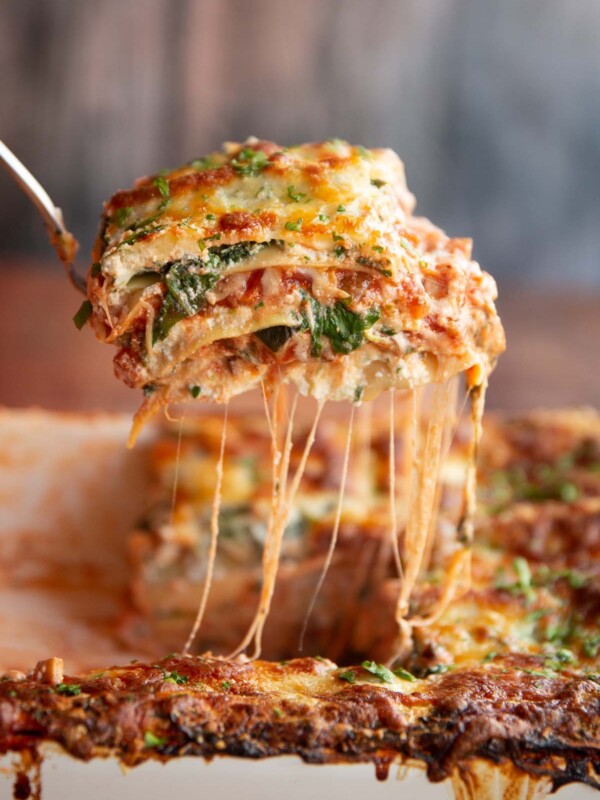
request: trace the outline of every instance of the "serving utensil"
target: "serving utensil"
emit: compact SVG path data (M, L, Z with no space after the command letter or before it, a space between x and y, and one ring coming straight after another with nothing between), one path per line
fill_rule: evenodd
M48 194L38 181L10 149L0 139L0 161L8 172L36 206L44 222L51 243L64 266L70 280L74 287L85 294L86 290L85 278L76 271L74 264L75 257L79 244L67 229L64 223L61 209L55 206Z

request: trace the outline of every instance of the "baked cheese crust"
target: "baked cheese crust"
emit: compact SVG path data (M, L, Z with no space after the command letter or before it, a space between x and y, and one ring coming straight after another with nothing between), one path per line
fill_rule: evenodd
M402 162L391 150L355 147L338 140L281 149L275 143L251 139L243 144L226 144L223 151L139 182L134 189L117 193L106 205L87 286L96 336L119 347L115 362L117 374L133 387L144 388L146 396L140 419L167 403L198 399L221 402L258 384L282 381L295 384L303 394L334 400L372 399L383 391L443 381L460 372L471 369L471 384L482 382L504 347L504 336L494 305L496 290L493 279L472 260L470 239L451 239L425 219L413 216L414 199L406 187Z
M334 662L321 656L270 661L227 660L211 654L167 657L65 677L59 658L40 663L30 674L10 672L0 682L0 751L37 752L40 744L53 741L81 760L111 755L132 766L151 758L168 759L181 755L262 757L294 753L309 763L370 761L383 776L392 762L424 765L431 780L459 777L468 782L482 765L494 765L489 779L495 786L498 774L510 767L507 797L524 774L548 790L576 780L600 789L600 585L598 523L600 516L600 417L589 410L537 412L514 419L490 418L480 452L480 491L471 588L428 627L415 628L412 648L400 663L383 665L397 632L393 614L398 581L389 569L378 586L358 603L351 621L356 633ZM210 419L190 424L182 439L182 484L175 515L186 506L188 522L201 512L212 489L196 477L209 474L219 438L217 422ZM260 493L263 433L250 416L231 423L230 474L225 482L229 513ZM164 538L153 554L176 582L193 584L193 537L201 534L201 523L190 539L188 552L168 564L169 532L155 527L162 489L159 481L157 505L147 518L147 539ZM342 448L334 425L328 428L308 473L303 497L327 495L328 465ZM434 564L415 594L413 614L424 613L439 591L439 575ZM222 537L224 570L231 570L236 558L247 562L249 536ZM166 475L174 460L172 436L167 432L154 448L153 465L159 475ZM347 592L359 558L349 526L339 545L348 555L341 590ZM288 554L299 575L310 557L304 536L299 536ZM357 538L376 540L384 533L363 518ZM377 488L377 459L385 460L385 443L375 435L373 477ZM453 466L444 474L447 488L461 461L460 436ZM252 441L254 465L241 462L243 442ZM222 628L233 624L233 611L220 608ZM335 622L323 616L332 642ZM483 790L462 796L487 797Z

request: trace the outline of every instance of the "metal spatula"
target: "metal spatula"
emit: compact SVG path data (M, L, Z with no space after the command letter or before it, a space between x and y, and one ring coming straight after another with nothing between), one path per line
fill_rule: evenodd
M0 139L0 161L6 169L36 206L44 221L50 241L63 264L72 283L77 289L85 294L86 290L85 280L76 270L74 264L75 255L79 244L65 226L60 208L56 207L47 193L33 175L5 144Z

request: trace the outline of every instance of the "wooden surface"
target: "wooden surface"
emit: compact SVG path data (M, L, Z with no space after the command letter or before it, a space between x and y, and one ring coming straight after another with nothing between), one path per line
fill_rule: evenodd
M56 262L44 264L13 260L2 273L2 291L0 295L1 340L0 357L0 404L16 407L39 406L52 409L134 411L140 400L139 393L127 388L113 376L112 361L115 348L98 343L88 327L78 332L71 319L82 299L69 285ZM600 408L600 294L591 292L575 294L526 290L510 285L500 287L501 299L499 306L508 337L508 348L491 380L489 407L516 411L538 406L588 404Z
M90 245L103 200L141 175L196 158L228 139L243 139L252 134L287 144L339 136L369 146L391 146L405 160L409 182L424 213L455 236L473 235L478 259L498 278L526 275L528 280L600 284L600 195L598 191L600 110L600 0L293 0L0 0L0 79L2 102L0 135L44 184L83 247ZM0 250L47 253L44 233L34 210L0 171Z

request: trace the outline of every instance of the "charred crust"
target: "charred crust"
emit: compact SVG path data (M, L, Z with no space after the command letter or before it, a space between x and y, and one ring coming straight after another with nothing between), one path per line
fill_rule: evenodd
M508 760L528 774L550 777L555 788L577 780L600 789L600 698L597 685L587 677L564 674L544 680L513 670L470 668L423 682L419 689L407 695L378 684L344 684L335 677L335 664L307 658L280 664L232 662L213 658L172 656L154 664L138 664L109 670L106 674L64 679L81 687L77 696L67 696L32 679L0 682L0 752L36 749L43 742L53 741L77 759L87 760L110 752L130 767L154 757L163 760L187 754L207 758L224 754L254 759L280 755L297 755L307 763L374 762L382 775L391 761L422 761L432 782L448 778L457 766L482 758L497 764ZM321 689L312 694L290 693L285 681L291 676L317 675ZM156 736L156 746L149 746L144 737L148 730ZM261 690L261 678L267 678L268 691ZM175 673L181 684L167 679Z

